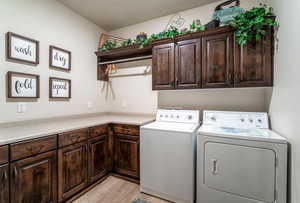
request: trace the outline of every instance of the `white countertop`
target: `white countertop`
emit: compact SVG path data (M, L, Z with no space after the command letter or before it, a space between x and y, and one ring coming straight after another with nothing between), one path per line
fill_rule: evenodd
M0 124L0 145L4 145L26 140L37 138L69 131L83 128L92 127L98 125L110 123L126 124L137 125L143 125L152 121L155 120L155 115L132 114L116 113L100 113L98 114L90 114L74 116L66 117L62 117L47 119L17 122L12 123Z

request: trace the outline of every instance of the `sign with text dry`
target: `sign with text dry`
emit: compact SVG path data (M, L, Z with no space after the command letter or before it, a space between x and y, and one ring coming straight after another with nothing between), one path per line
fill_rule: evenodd
M62 69L60 70L70 71L71 69L71 52L57 47L51 46L50 45L49 52L49 65L51 68Z
M6 49L7 55L7 59L12 60L17 62L33 64L39 64L39 42L35 40L26 37L10 32L9 31L6 35L7 45Z
M39 77L38 75L28 74L16 72L9 72L7 73L8 87L7 91L8 95L8 98L39 98Z
M71 98L71 80L59 78L55 78L51 77L53 78L49 78L49 97L52 98Z

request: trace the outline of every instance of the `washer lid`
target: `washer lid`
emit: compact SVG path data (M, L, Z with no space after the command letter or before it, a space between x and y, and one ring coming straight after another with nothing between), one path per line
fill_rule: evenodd
M196 131L199 126L199 124L186 123L182 123L164 122L157 121L150 123L140 127L142 128L140 129L148 129L157 130L172 131L183 132L192 133Z
M273 142L278 143L287 143L287 140L283 137L274 132L268 129L239 129L237 128L219 127L211 125L203 125L198 129L198 134L210 136L223 137L241 139L257 141Z

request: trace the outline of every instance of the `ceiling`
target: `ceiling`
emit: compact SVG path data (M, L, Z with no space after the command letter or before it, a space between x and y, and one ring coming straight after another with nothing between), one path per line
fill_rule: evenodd
M83 0L57 0L62 3L74 11L93 22L105 30L109 31L130 25L143 22L155 18L160 17L196 7L217 1L218 0L145 0Z

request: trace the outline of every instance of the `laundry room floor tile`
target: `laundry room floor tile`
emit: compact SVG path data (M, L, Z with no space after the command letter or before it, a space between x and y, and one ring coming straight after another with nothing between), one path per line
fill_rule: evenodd
M150 203L169 203L168 201L162 200L158 198L144 194L145 193L140 193L139 185L122 179L116 177L110 176L105 180L101 183L82 196L78 199L73 202L76 203L132 203L132 201L139 199L144 200Z

